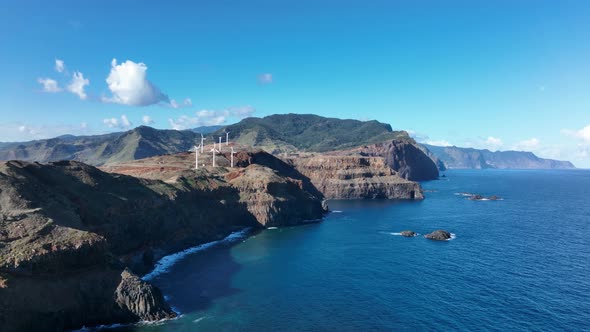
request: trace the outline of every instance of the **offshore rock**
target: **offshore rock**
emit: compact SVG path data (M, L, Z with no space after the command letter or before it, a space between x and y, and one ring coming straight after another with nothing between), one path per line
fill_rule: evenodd
M425 238L433 240L441 241L445 241L451 239L451 233L448 232L444 230L437 230L433 232L425 235Z

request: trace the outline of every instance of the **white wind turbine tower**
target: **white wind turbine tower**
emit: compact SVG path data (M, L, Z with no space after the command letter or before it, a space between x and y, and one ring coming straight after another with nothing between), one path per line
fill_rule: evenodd
M205 152L204 151L203 148L204 150L204 145L203 143L206 138L202 135L204 134L200 134L201 136L201 143L200 147L201 149L201 153Z
M229 131L226 131L226 147L229 143Z
M234 165L234 152L235 154L234 150L233 146L229 148L231 148L231 166L233 169Z
M196 146L196 145L194 146L195 150L195 169L198 169L198 157L199 149L202 148L202 144L201 146Z
M220 136L219 139L219 144L218 147L219 145L219 149L221 152L222 140L222 136Z
M212 152L213 156L213 160L212 165L214 167L216 167L216 153L220 152L218 151L215 147L211 149L210 152Z

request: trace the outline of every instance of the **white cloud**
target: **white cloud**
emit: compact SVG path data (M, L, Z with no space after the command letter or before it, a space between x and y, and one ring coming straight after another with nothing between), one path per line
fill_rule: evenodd
M65 69L65 65L64 61L59 59L55 59L55 70L60 73L63 73Z
M516 144L512 147L513 150L520 151L530 151L537 150L540 146L540 140L536 138L532 138L530 139L521 141Z
M227 119L231 117L241 119L252 115L256 110L250 106L242 106L240 107L233 107L223 110L200 110L196 112L194 116L189 116L185 115L181 116L176 119L169 119L170 127L176 130L181 130L193 128L201 126L205 126L220 125L226 123Z
M111 70L109 75L106 80L108 87L112 94L110 98L104 97L103 102L111 102L125 105L140 106L146 106L163 102L169 102L168 96L164 94L153 84L147 78L147 66L143 63L136 63L129 60L117 65L117 60L113 59L111 65Z
M261 84L269 84L273 82L273 75L270 73L263 73L258 76L258 82Z
M239 119L241 119L252 116L252 114L256 111L254 107L247 105L249 106L231 107L229 109L230 115L231 115Z
M25 123L0 123L0 141L6 142L23 141L28 141L36 139L45 139L67 134L78 135L92 134L96 133L87 127L85 128L78 124L63 124L57 123L37 125Z
M188 107L192 106L192 100L189 98L185 98L182 103L183 104L178 103L175 99L170 100L170 107L177 109L179 108Z
M580 143L582 144L586 144L590 145L590 125L588 125L578 130L574 130L566 129L562 130L562 133L567 136L575 138L582 142Z
M80 99L84 100L88 97L84 90L85 86L89 85L90 81L89 80L84 78L83 74L77 71L73 74L71 83L67 86L67 90L72 93L78 95Z
M58 81L48 78L38 78L37 81L39 83L43 86L43 91L46 92L54 93L62 91L57 82Z
M146 115L145 114L142 118L142 120L143 124L147 125L151 125L155 123L155 122L150 116Z
M449 142L445 140L426 140L424 143L431 145L437 146L441 146L446 147L451 146L453 145Z
M127 129L133 125L128 119L126 115L122 115L120 119L114 118L108 118L103 120L103 123L110 128Z
M498 138L492 137L494 136L490 136L485 140L484 144L491 148L496 148L496 149L502 146L503 144L502 140Z

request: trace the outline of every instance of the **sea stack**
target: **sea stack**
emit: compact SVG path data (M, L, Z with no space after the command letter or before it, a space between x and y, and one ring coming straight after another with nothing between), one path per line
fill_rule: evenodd
M445 241L450 239L452 234L444 230L437 230L433 232L425 235L425 238L433 240L441 241Z

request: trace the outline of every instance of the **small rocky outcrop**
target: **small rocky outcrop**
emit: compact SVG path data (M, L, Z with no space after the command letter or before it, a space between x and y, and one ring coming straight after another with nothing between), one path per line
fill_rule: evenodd
M408 237L413 237L417 236L417 233L414 232L410 230L405 230L400 233L401 236Z
M121 274L121 281L115 292L115 300L120 309L130 314L135 320L155 321L177 317L165 300L159 289L142 280L136 275L125 269Z
M440 241L445 241L451 239L451 233L447 232L449 231L441 230L437 230L433 232L425 235L424 237L428 239Z
M494 195L487 197L483 196L479 194L476 194L472 195L467 199L475 201L489 200L494 201L503 199L501 197Z

